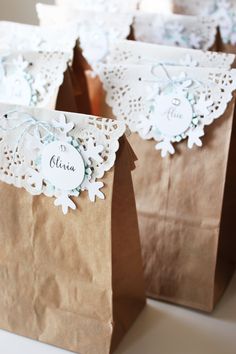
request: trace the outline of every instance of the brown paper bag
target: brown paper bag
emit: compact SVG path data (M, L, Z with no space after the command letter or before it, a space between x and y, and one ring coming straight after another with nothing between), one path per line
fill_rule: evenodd
M145 304L144 288L138 227L130 167L130 147L125 139L121 137L119 149L114 167L103 177L105 199L91 203L83 192L79 198L72 198L78 209L63 216L60 209L53 206L52 199L43 195L33 196L28 192L1 182L0 205L4 206L0 214L1 227L0 232L0 328L82 354L108 354L116 348L121 339L128 330ZM58 116L58 112L27 110L39 119L45 118L51 121ZM65 115L80 125L81 115ZM9 111L9 107L1 108L1 113ZM90 117L90 133L92 121Z
M106 100L119 120L123 119L132 131L129 141L138 158L137 167L133 175L139 222L147 291L148 296L205 311L212 311L215 305L222 295L235 268L236 243L234 225L234 212L236 204L236 195L234 159L236 151L235 140L235 132L233 128L234 108L234 99L230 99L235 89L235 70L230 71L217 69L180 67L155 65L155 73L151 65L108 64L101 70L100 75L107 93ZM186 84L197 80L198 88L205 84L212 89L208 90L209 97L214 97L211 113L202 113L203 120L213 113L216 120L207 118L208 124L199 136L203 136L202 147L187 146L190 140L174 144L176 150L168 150L175 155L162 158L159 151L154 148L161 148L161 140L152 136L152 131L157 135L155 123L158 119L164 119L160 112L169 112L167 107L162 109L158 100L169 95L173 98L170 87L172 78L179 78L180 74L188 80ZM192 93L197 103L198 99L193 89ZM177 85L173 91L178 96ZM166 94L165 85L169 85ZM178 118L182 113L173 116ZM228 108L225 100L227 95ZM222 116L219 112L224 112Z
M236 245L233 210L236 206L236 188L235 184L236 172L234 165L236 150L235 130L232 131L234 112L234 102L232 102L223 117L209 127L205 137L203 148L187 151L184 142L179 148L178 155L163 160L154 149L154 142L142 141L137 134L133 134L129 140L139 159L133 175L139 220L142 248L145 267L147 294L151 297L206 311L212 311L215 305L222 295L228 283L235 268L235 250Z
M79 66L81 69L82 74L85 78L85 85L87 85L89 106L92 114L95 115L100 115L101 111L101 95L103 95L103 90L102 85L98 76L92 74L93 70L92 68L84 57L82 51L78 45L75 49L74 65L78 68Z
M75 58L72 66L68 66L67 70L64 75L64 79L62 84L59 90L56 103L56 109L58 110L70 112L87 114L91 114L91 110L89 96L86 79L82 69L78 67L78 63Z

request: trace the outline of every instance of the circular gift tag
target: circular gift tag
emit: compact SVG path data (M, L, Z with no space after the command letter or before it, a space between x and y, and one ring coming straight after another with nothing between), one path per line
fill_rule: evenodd
M31 88L27 80L21 75L10 75L12 76L4 77L0 84L0 90L1 100L6 103L10 103L14 102L14 104L27 105L29 105L31 100L32 93Z
M75 189L80 186L84 179L85 173L85 167L83 159L79 151L75 149L72 145L64 142L55 141L47 145L44 149L42 153L42 171L43 177L47 180L54 186L59 189L68 191Z
M165 95L157 97L155 103L155 115L156 123L158 128L164 135L169 136L175 136L179 135L183 133L190 127L192 119L193 114L193 110L191 105L187 98L181 95L175 94Z

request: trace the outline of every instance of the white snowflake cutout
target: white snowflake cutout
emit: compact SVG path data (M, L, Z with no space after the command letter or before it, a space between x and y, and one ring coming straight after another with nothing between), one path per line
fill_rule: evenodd
M189 37L190 43L192 48L199 49L201 48L201 42L202 40L200 36L199 36L195 33L191 33Z
M19 55L17 58L12 61L13 66L15 67L16 71L24 72L27 68L29 66L29 62L24 59L22 55Z
M195 60L194 60L190 54L186 54L185 58L181 59L180 62L181 65L191 67L196 67L200 64Z
M89 180L85 179L81 186L82 191L83 190L87 190L88 192L89 197L90 201L95 202L97 196L100 199L104 200L105 198L104 194L99 190L104 187L104 183L102 182L90 182Z
M56 120L53 121L53 123L54 127L59 129L58 135L59 139L63 142L71 142L72 138L71 136L68 136L68 134L74 127L74 123L72 122L67 123L67 122L66 118L64 114L61 114L58 121Z
M195 104L194 107L195 112L200 115L207 116L210 114L210 108L213 104L214 103L212 99L207 99L205 94L202 92L200 95L200 97Z
M173 146L168 138L164 138L163 141L162 141L155 145L156 150L160 150L161 151L161 155L163 158L167 156L168 152L171 156L172 155L175 153L175 150Z
M85 149L82 145L81 148L81 152L88 165L91 165L92 161L90 160L93 160L99 163L101 163L103 160L101 154L104 149L105 148L101 145L96 145L93 140L94 139L89 139L87 143L87 145Z
M76 206L74 202L70 199L70 195L68 193L64 192L63 194L63 192L57 196L54 202L54 205L57 206L61 206L62 208L63 213L65 216L68 212L69 208L73 210L77 209L76 208Z
M202 147L202 142L200 138L204 136L204 131L203 126L199 126L191 130L188 134L188 142L187 144L189 149L192 149L194 145L199 146L197 147Z

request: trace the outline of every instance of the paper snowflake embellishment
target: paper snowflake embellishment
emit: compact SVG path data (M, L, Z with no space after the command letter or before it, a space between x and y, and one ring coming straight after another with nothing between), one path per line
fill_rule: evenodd
M61 114L58 120L53 121L51 125L45 122L33 122L29 128L32 133L31 137L35 144L26 146L30 149L34 149L37 153L37 157L32 167L28 169L28 173L26 177L26 181L31 190L32 194L39 194L43 193L48 196L53 196L56 198L54 204L61 207L64 214L70 209L76 210L76 203L70 198L79 196L82 191L87 191L90 201L95 202L96 198L104 199L105 197L101 190L105 184L96 180L96 164L101 164L103 161L102 153L104 149L103 145L98 145L92 138L88 139L84 145L80 142L79 138L75 138L72 133L75 124L67 121L65 115Z
M195 145L201 147L202 143L200 138L204 135L204 125L208 123L208 118L213 102L206 94L207 88L198 89L198 94L194 91L195 83L193 80L187 78L185 73L182 73L176 77L171 78L164 88L157 94L153 91L152 96L148 96L150 104L149 116L143 116L136 126L139 132L141 137L147 139L154 138L157 142L156 149L160 150L162 158L169 154L172 155L176 152L173 144L180 142L185 139L188 139L188 147L191 148Z
M200 64L195 60L193 59L191 55L188 54L184 57L186 58L181 59L180 62L181 65L191 67L196 67Z

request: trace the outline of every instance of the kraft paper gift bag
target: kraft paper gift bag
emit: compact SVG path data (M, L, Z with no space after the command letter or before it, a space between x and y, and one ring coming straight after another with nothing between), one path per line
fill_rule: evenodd
M83 72L74 61L74 55L73 51L76 44L77 34L77 26L74 24L67 24L63 26L47 27L42 28L38 26L34 26L11 22L0 21L0 53L16 54L14 52L35 52L35 56L36 58L39 52L46 53L45 55L49 56L48 52L52 52L55 57L62 55L67 56L68 65L64 69L65 73L63 82L61 84L58 95L56 108L73 112L90 113L88 93L85 77ZM57 64L55 60L55 66L54 71L60 64L61 58ZM59 54L63 51L64 54ZM60 52L57 54L54 52Z
M236 245L234 224L236 201L236 171L234 162L236 157L235 132L233 128L235 79L236 71L213 68L202 68L170 66L162 64L150 65L113 64L109 63L100 68L100 75L107 93L106 99L118 120L124 120L131 131L130 142L138 158L138 164L133 177L138 212L147 291L147 296L206 311L211 311L223 293L235 268L235 249Z
M171 14L164 14L140 12L135 15L133 27L134 29L134 38L138 41L148 42L158 44L173 46L177 46L196 49L209 50L217 50L217 24L215 20L209 17L197 16L191 16Z
M0 73L1 77L0 84L0 102L5 103L48 108L55 109L59 88L64 80L64 74L69 59L68 54L57 52L28 52L20 51L13 54L9 54L1 52L0 59Z
M177 13L187 14L194 15L204 15L215 19L220 29L221 39L219 49L221 51L229 53L236 53L236 26L235 28L236 20L236 4L234 0L206 0L208 1L198 0L189 1L183 0L173 0L173 10ZM236 61L233 66L236 67Z
M82 65L87 79L87 83L88 87L92 113L96 115L100 114L102 102L101 98L104 95L101 83L95 69L97 64L105 62L109 53L110 46L115 40L127 38L130 34L131 27L133 20L133 12L122 12L122 5L119 12L115 12L116 6L114 8L111 1L109 6L108 2L100 3L91 3L83 1L77 7L69 6L56 6L41 4L37 4L37 12L41 26L50 25L57 25L65 23L76 23L78 28L78 41L76 57L79 65Z
M0 148L1 164L0 221L1 225L0 234L0 328L82 354L107 354L113 351L145 305L144 286L137 218L131 175L131 149L123 136L125 129L123 122L102 118L69 113L1 104L0 134L1 138Z

